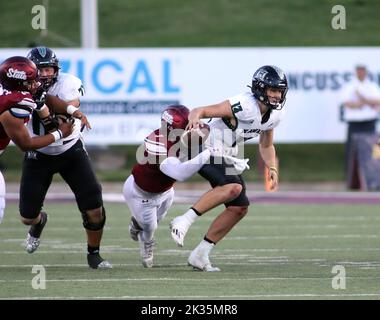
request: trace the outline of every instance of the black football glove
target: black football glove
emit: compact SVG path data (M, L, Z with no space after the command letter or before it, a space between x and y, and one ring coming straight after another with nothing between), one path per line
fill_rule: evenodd
M46 98L46 91L45 91L43 86L40 86L37 90L33 97L35 102L37 106L37 108L35 109L39 110L44 106Z
M57 130L59 125L58 120L58 119L50 115L42 119L40 119L42 123L45 130L45 132L52 132Z

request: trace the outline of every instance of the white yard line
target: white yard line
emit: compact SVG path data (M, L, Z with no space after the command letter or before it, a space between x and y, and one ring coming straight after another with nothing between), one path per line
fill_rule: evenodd
M204 278L200 279L192 278L184 279L186 278L162 277L164 278L157 277L151 278L110 278L88 279L79 278L67 279L45 279L46 282L88 282L127 282L132 281L136 282L143 281L147 281L151 282L158 281L158 282L165 281L175 281L202 282L209 282L232 281L291 281L295 280L298 281L302 280L309 281L318 281L322 280L331 281L330 277L268 277L246 278ZM30 282L32 279L0 279L0 283L17 283ZM351 277L347 276L346 279L365 279L369 280L380 279L380 276L359 276Z
M227 236L224 240L260 240L275 239L279 240L286 239L332 239L339 238L337 239L344 238L356 238L371 239L375 239L380 237L380 235L376 234L324 234L322 235L308 235L286 236L271 235L259 236ZM23 242L26 239L22 239Z
M307 224L309 225L302 224L296 225L294 224L277 226L279 225L271 225L255 223L253 225L249 224L243 224L239 225L239 229L250 229L248 230L256 229L260 230L265 229L302 229L300 230L309 229L338 229L353 228L355 229L378 228L378 224L355 224L354 226L345 224L342 221L342 224ZM127 222L125 226L106 226L104 230L127 230L128 227ZM20 232L21 228L19 227L2 227L1 230L3 232ZM49 231L67 231L69 227L49 227ZM79 226L80 222L78 222L78 226L70 227L70 230L82 231L83 227ZM192 225L191 230L197 230L204 229L204 226L198 225ZM160 230L168 230L168 226L164 223L157 228Z
M325 222L336 221L343 224L338 224L341 225L351 227L347 222L355 222L359 221L366 222L380 222L380 216L376 215L378 211L374 210L376 214L370 215L370 214L363 216L364 215L347 216L343 214L339 215L319 216L313 216L306 213L294 216L272 215L256 215L254 214L244 217L243 222L254 222L258 226L260 222L267 221L280 221L284 222L286 226L293 226L295 223L289 223L294 221L303 222L308 222L305 225L301 224L298 226L314 226L313 222L322 222L321 226L326 227ZM67 216L67 215L54 212L50 214L49 221L60 222L74 222L81 224L80 217ZM2 224L2 228L5 220L8 223L15 223L22 228L24 228L19 219L15 219L8 217L6 213ZM215 220L215 215L206 216L208 215L201 217L202 221L207 221L209 222ZM128 226L130 215L128 211L125 212L126 218L126 229ZM165 220L158 226L161 227L165 224ZM166 221L169 226L169 217ZM195 224L191 227L194 228ZM356 227L356 223L353 227Z
M218 261L218 265L257 265L271 265L297 264L306 262L309 263L315 263L319 266L327 267L333 264L337 264L338 263L342 265L354 267L369 267L376 268L380 267L380 261L338 261L330 262L325 259L294 259L287 257L248 257L250 256L245 257L245 261L235 261L231 262L226 260L225 256L214 255L214 260L225 260L223 261ZM84 267L88 268L88 265L79 263L77 264L45 264L41 263L45 268ZM0 264L0 268L31 268L37 264ZM155 268L164 268L169 266L188 267L186 263L181 263L155 264ZM113 264L114 269L121 267L142 266L137 262L135 263L125 263Z
M235 249L221 249L217 252L215 252L215 256L220 256L224 253L232 252L232 253L261 252L278 252L282 253L291 252L336 252L349 251L362 252L373 251L375 252L380 251L380 248L376 247L370 248L353 248L349 247L347 248L269 248ZM71 249L69 250L37 250L38 254L83 254L85 253L84 249L75 251ZM119 248L111 249L107 248L107 246L102 246L102 253L119 253L134 252L140 249L136 247L125 248L120 246ZM164 249L162 250L157 250L156 254L161 255L175 255L179 254L181 255L190 253L191 249ZM0 251L0 256L3 254L15 254L26 255L26 252L22 249L18 250L14 250ZM65 248L74 248L78 249L85 248L85 244L79 244L78 247L75 243L74 245L66 245ZM54 245L42 245L41 243L41 247L54 247ZM255 258L262 258L262 256L258 256Z
M180 295L172 296L163 295L157 296L94 296L90 297L82 296L59 296L37 297L23 297L1 298L0 299L9 300L42 300L46 299L51 300L57 299L74 300L79 299L83 300L98 299L139 299L143 300L150 299L169 299L173 300L190 299L213 299L217 298L224 299L252 299L256 298L260 299L265 298L305 298L309 297L311 298L315 297L326 298L330 297L332 298L336 297L340 298L345 297L380 297L380 293L361 293L343 294L345 293L337 294L299 293L301 294L272 294L240 295L224 295L206 296L196 295L178 296ZM229 303L233 305L233 301Z

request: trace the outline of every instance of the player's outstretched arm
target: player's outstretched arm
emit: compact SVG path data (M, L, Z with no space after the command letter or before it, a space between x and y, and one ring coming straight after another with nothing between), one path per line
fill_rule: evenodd
M211 152L207 149L206 149L190 160L182 162L176 157L168 157L162 162L160 166L160 170L166 175L177 181L185 181L197 172L198 172L203 165L209 160Z
M227 119L233 118L232 109L231 111L231 106L228 100L227 100L220 103L212 105L201 107L196 108L191 110L188 117L189 122L186 128L187 129L197 128L202 122L201 119L206 118L229 118Z
M10 114L10 112L5 112L0 115L0 120L9 138L23 151L33 150L44 147L62 138L67 136L71 133L73 129L73 125L70 123L64 123L59 126L59 130L52 133L47 134L43 136L33 137L30 136L28 131L24 124L24 120L21 118L17 118Z

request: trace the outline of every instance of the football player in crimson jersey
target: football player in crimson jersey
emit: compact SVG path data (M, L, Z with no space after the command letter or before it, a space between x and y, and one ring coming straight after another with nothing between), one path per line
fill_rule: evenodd
M192 109L189 115L188 129L199 126L202 118L216 118L210 124L210 136L209 141L213 144L222 144L223 151L217 162L211 157L210 163L203 166L199 173L203 177L208 180L213 189L205 194L185 213L175 218L171 223L171 235L173 239L179 246L183 246L185 236L190 226L197 218L220 204L224 204L226 208L212 223L202 241L191 253L188 259L188 264L202 271L220 271L220 269L211 265L209 255L214 246L245 216L248 210L249 202L245 192L245 182L240 174L248 164L242 160L227 161L237 155L238 147L243 145L245 141L260 135L259 146L260 153L269 171L269 175L272 190L278 186L278 171L276 165L275 148L273 144L273 131L282 119L283 109L288 88L287 79L283 71L275 66L262 66L254 73L252 81L251 91L236 95L218 104Z
M209 159L211 151L207 149L188 160L188 150L179 141L188 123L189 110L183 105L172 105L165 109L161 116L161 126L146 137L143 144L141 157L138 153L138 163L132 168L132 173L126 180L123 189L124 196L132 215L129 227L130 235L132 239L139 242L143 267L149 268L153 266L154 235L159 222L165 217L173 201L174 193L173 185L177 181L184 181L199 170Z
M72 131L72 124L67 123L62 125L53 132L39 137L31 137L25 126L32 112L38 108L47 108L42 104L38 106L32 96L36 91L40 85L38 81L39 73L34 63L25 57L15 56L7 59L1 63L0 68L0 154L3 152L11 140L23 151L31 150L46 146L51 143L69 135ZM5 184L3 176L0 171L0 223L4 214L5 202Z

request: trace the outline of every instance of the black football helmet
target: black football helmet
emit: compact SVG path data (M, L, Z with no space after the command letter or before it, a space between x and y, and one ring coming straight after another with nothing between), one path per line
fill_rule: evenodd
M259 68L254 74L252 80L252 86L249 86L255 98L262 102L272 110L281 110L284 105L286 100L286 96L288 89L288 84L286 76L284 72L279 68L275 66L271 66L267 65ZM275 103L271 103L267 95L267 89L269 88L280 89L282 93L280 101Z
M59 61L55 53L49 48L41 46L42 47L35 47L28 53L27 57L34 62L39 69L45 67L53 67L55 71L53 76L43 77L40 76L39 80L43 84L45 91L56 82L58 75L60 67L59 66Z

